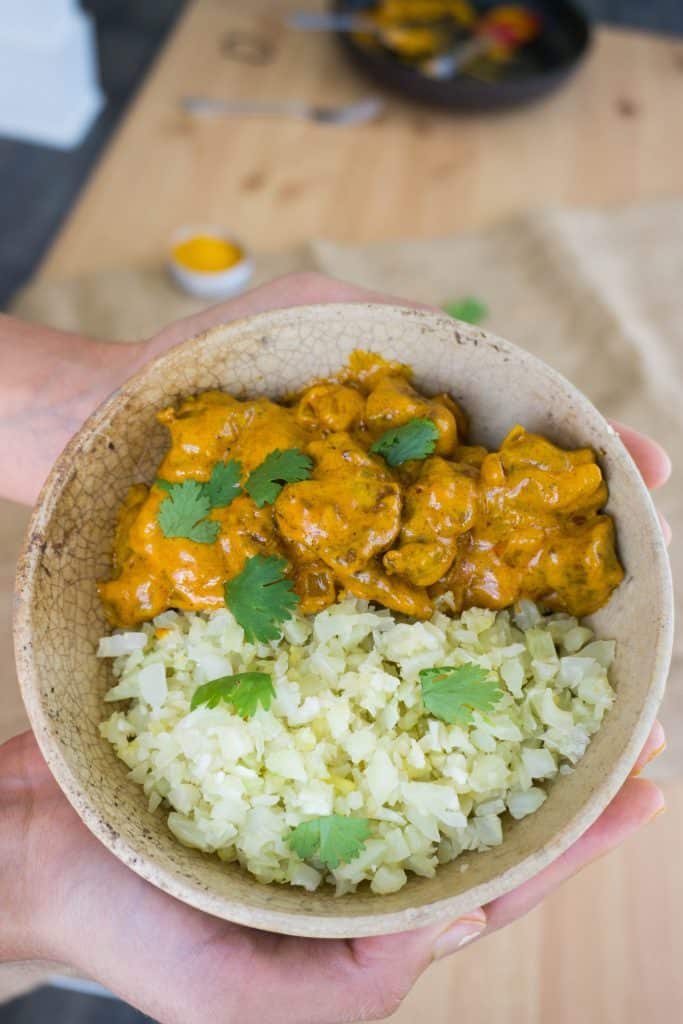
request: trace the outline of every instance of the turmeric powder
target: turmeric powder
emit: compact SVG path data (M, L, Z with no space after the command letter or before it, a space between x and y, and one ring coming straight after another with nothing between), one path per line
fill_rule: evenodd
M220 238L207 235L196 235L176 244L173 249L173 256L177 263L190 271L209 272L218 272L226 270L238 263L242 259L243 254L239 247L228 241Z

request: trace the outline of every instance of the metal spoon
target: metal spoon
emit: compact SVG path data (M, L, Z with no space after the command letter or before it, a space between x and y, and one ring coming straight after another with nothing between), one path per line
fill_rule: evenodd
M419 67L420 71L428 77L439 80L447 79L459 74L471 63L476 59L487 55L495 45L495 41L486 36L476 36L466 42L458 44L450 49L428 58L420 62Z
M365 122L376 118L384 108L384 101L374 97L369 97L348 105L338 106L320 106L292 101L265 101L188 96L181 98L181 105L191 114L199 116L240 115L269 116L286 116L326 124L345 125Z
M301 30L317 32L381 32L381 26L371 17L361 11L355 12L324 13L320 12L298 11L289 15L285 20L288 27Z

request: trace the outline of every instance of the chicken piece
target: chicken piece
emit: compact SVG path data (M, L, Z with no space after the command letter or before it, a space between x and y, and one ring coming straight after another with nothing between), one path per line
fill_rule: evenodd
M592 515L607 502L608 493L601 471L590 448L566 452L539 435L528 433L521 427L515 427L507 436L498 453L491 453L482 461L481 470L482 482L486 490L486 505L489 516L499 515L509 517L513 520L521 516L557 516Z
M187 479L208 480L215 462L230 459L240 461L246 474L261 463L271 451L304 446L307 440L306 434L296 421L294 411L263 398L247 402L240 402L221 392L207 392L194 399L185 399L177 411L170 409L163 410L158 416L159 421L166 425L171 433L172 445L157 472L160 478L171 481Z
M208 479L213 465L217 461L225 459L227 452L237 436L243 404L221 391L208 391L199 395L184 399L177 408L168 407L157 414L157 420L169 430L171 437L171 445L156 474L167 481L177 482L187 479Z
M125 541L128 552L119 575L115 580L100 584L100 594L114 622L119 625L130 625L152 618L168 607L190 610L214 609L223 606L223 584L225 572L221 548L214 544L202 544L183 538L165 538L157 519L159 504L168 497L161 488L153 486L130 526Z
M457 537L471 529L476 519L478 498L477 471L465 465L455 464L436 456L422 462L417 480L405 492L404 516L400 537L400 546L385 553L382 561L388 574L404 576L413 585L424 587L434 584L449 570L455 556Z
M553 611L565 611L579 618L593 613L607 603L610 595L623 579L624 573L616 555L613 520L604 514L582 523L568 525L548 535L540 557L527 568L527 574L521 585L523 595L539 602L546 608Z
M300 599L299 611L304 614L313 614L327 607L336 601L337 589L334 572L322 562L317 561L306 564L298 564L294 578L294 588Z
M284 555L284 547L279 538L274 521L272 507L267 505L259 509L254 501L244 493L233 500L229 506L213 510L211 517L220 523L221 529L217 542L222 553L223 571L223 579L230 579L241 572L247 559L257 555Z
M424 588L416 587L396 576L389 577L376 562L351 574L338 573L338 579L343 588L353 595L378 604L399 613L421 619L429 619L433 610L432 602Z
M162 579L151 574L144 559L131 558L124 571L116 579L99 582L97 586L98 594L103 604L107 617L112 625L120 627L133 627L142 622L152 619L169 607L169 589Z
M479 607L497 610L510 606L518 599L520 582L522 574L519 568L508 565L497 550L495 543L485 535L476 537L469 533L460 536L457 540L456 556L449 572L430 589L429 593L433 598L442 595L449 595L448 608L454 614L459 614L466 608Z
M452 457L456 462L480 469L484 459L489 453L485 447L477 445L468 445L458 444L453 452Z
M311 479L285 486L276 500L274 508L277 526L285 541L298 552L307 551L309 559L322 561L336 572L353 573L365 568L369 561L392 544L400 530L401 497L400 488L378 458L370 455L346 433L335 433L320 441L311 442L307 449L316 462Z
M437 454L446 455L452 452L458 440L456 417L441 395L431 399L420 395L403 376L388 376L382 377L368 396L366 404L366 423L372 435L377 438L388 429L400 427L414 418L430 418L435 424L439 434L435 450Z
M326 432L351 431L362 419L365 409L365 402L363 396L356 388L331 382L323 382L314 385L306 390L299 399L295 407L296 420L305 429Z
M624 575L615 552L613 523L609 517L596 514L608 498L606 486L592 450L563 451L544 438L516 426L504 441L499 452L488 453L481 462L480 511L470 534L463 539L449 573L431 590L433 595L451 591L454 611L471 606L503 608L524 597L540 602L543 607L582 616L601 608Z
M293 409L275 404L267 399L262 398L252 402L243 403L243 413L237 438L229 450L229 457L241 462L244 473L249 473L264 461L267 456L276 449L283 451L293 448L304 449L309 440L301 426L297 423Z
M144 484L135 484L129 488L117 516L117 523L115 533L113 551L113 567L116 574L120 573L131 552L128 541L129 534L132 526L149 494L149 488Z
M400 376L410 381L413 373L407 365L394 361L390 361L375 353L362 350L354 350L350 356L348 366L340 375L342 382L355 384L366 394L375 387L384 376Z

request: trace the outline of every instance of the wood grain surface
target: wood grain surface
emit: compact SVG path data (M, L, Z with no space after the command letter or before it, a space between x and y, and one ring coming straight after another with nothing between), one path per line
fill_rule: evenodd
M342 103L366 94L373 87L348 66L332 38L286 30L279 15L302 5L295 0L252 0L248 6L233 0L196 0L180 22L45 263L44 272L60 276L117 264L158 260L173 230L185 222L207 221L224 225L259 251L275 251L315 236L360 242L395 237L427 236L477 229L509 214L549 204L623 203L679 193L683 180L683 137L679 131L683 83L683 41L618 30L599 29L592 54L568 86L535 106L484 118L432 112L391 97L381 122L345 128L260 118L193 119L180 111L179 98L187 94ZM268 62L256 67L229 56L237 33L246 33L269 48Z
M595 863L556 892L526 918L429 969L394 1016L390 1024L456 1024L631 1024L641 1024L648 1019L663 1024L680 1021L680 1002L683 989L680 972L683 955L683 929L681 925L683 885L677 852L683 847L683 782L666 784L667 811L617 851Z

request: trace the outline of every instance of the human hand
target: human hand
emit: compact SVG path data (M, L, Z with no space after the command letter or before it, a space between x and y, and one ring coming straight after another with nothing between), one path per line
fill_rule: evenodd
M631 777L597 822L559 859L523 886L454 922L403 934L351 940L314 940L275 935L238 926L199 912L163 893L124 866L86 829L55 783L30 732L0 746L0 854L2 858L0 960L42 958L72 965L162 1024L234 1024L326 1024L383 1018L393 1012L426 967L433 961L522 917L567 878L623 841L663 809L663 796L650 781ZM664 747L663 731L657 723L634 769L634 774Z
M0 903L6 910L0 930L0 957L44 957L70 963L164 1024L191 1024L209 1019L228 1024L239 1019L241 1024L321 1024L382 1017L392 1012L423 970L433 960L520 917L585 864L613 848L662 809L663 796L650 781L631 777L598 821L558 860L523 886L455 922L400 935L343 941L306 940L254 931L203 914L167 896L123 866L87 831L52 779L30 734L25 734L0 748L0 857L3 863ZM295 275L174 325L146 343L135 358L148 359L211 325L272 308L324 301L396 301L313 275ZM669 476L669 460L657 445L628 429L618 428L649 486L657 487ZM639 759L634 774L664 747L663 731L656 725Z

